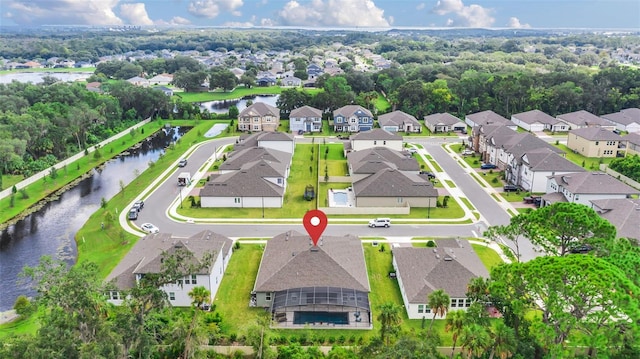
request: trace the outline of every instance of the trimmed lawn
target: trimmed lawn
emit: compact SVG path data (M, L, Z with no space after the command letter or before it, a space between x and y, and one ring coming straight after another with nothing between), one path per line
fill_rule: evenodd
M20 182L25 179L25 177L21 175L12 175L4 174L6 175L1 175L2 177L2 186L0 187L0 191L13 186L14 185Z
M346 182L331 182L327 183L322 180L319 185L319 190L317 194L318 200L318 207L328 207L328 191L330 188L337 189L345 189L351 186L353 184Z
M566 158L571 161L577 165L582 167L588 170L599 170L599 163L604 163L609 164L614 158L610 157L602 158L586 157L580 154L575 153L564 144L552 144L556 147L562 150L566 153Z
M472 155L470 156L464 156L463 158L464 160L470 167L475 168L480 168L481 164L480 156Z
M237 99L248 96L267 95L278 95L284 89L278 86L260 87L255 87L247 88L243 86L238 86L232 91L227 92L219 90L204 92L176 92L175 96L181 97L184 102L203 102L220 100ZM323 91L323 89L304 89L300 88L297 90L313 95Z
M319 175L324 179L325 171L326 166L328 176L346 176L348 173L348 166L344 154L344 148L342 143L334 144L323 144L319 145L319 152L320 156L319 167Z
M39 327L39 323L37 320L37 316L35 313L24 319L20 319L16 321L0 325L0 339L7 336L11 335L15 335L30 334L35 335Z
M493 187L496 188L502 187L504 185L502 181L503 172L499 171L488 170L486 171L482 171L478 172L479 175L483 177L486 182Z
M504 263L498 254L492 249L487 246L479 244L472 244L472 246L475 251L489 272L490 272L492 268L496 266Z
M391 106L390 104L385 97L379 94L373 101L373 105L378 109L378 113L380 114L389 112L391 110Z
M246 334L246 329L252 325L256 324L256 320L261 313L265 313L263 308L249 308L250 297L250 293L253 289L263 251L264 245L256 244L241 244L239 249L234 251L215 298L216 311L222 315L223 320L221 324L221 331L227 334L237 333L239 336Z

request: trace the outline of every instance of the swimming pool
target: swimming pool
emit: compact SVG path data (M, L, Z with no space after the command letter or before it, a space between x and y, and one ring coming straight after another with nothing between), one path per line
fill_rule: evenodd
M294 324L298 324L321 323L327 324L328 323L346 325L344 324L349 324L349 313L347 312L301 312L296 311L294 314Z
M336 205L339 205L346 206L348 201L347 193L345 192L333 192L333 200Z

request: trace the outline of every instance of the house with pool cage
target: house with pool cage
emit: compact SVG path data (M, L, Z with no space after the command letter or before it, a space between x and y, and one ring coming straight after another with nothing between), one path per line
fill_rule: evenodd
M369 295L370 289L362 245L360 239L354 235L336 236L322 236L315 246L308 235L289 230L267 241L254 287L251 296L250 306L263 307L272 314L272 326L280 328L310 328L372 329L372 322Z

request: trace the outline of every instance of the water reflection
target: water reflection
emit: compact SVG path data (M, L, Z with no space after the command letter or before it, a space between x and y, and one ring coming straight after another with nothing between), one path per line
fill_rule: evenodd
M207 110L211 113L221 114L222 113L227 113L229 108L233 105L237 107L240 112L247 107L247 102L251 101L254 103L258 102L262 102L275 107L278 99L280 95L259 95L261 96L247 97L240 99L236 99L204 102L199 105L202 110Z
M147 168L149 161L156 161L165 148L184 134L189 129L176 127L162 130L155 136L141 143L139 147L130 150L128 155L123 155L106 163L99 171L94 169L92 176L83 180L73 188L63 193L58 200L46 204L43 208L4 230L0 234L0 287L0 311L9 310L19 294L35 295L18 283L18 275L24 266L33 266L37 264L40 257L46 254L73 264L77 251L74 235L94 212L99 208L102 197L109 199L120 191L120 180L126 185Z

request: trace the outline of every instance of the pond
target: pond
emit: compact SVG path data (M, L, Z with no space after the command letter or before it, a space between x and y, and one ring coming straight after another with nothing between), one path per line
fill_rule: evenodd
M272 106L276 107L276 103L280 95L261 95L252 97L247 97L240 99L232 99L228 100L212 101L204 102L200 103L200 110L207 110L211 113L221 114L223 113L227 113L229 108L233 105L237 107L240 112L246 108L249 100L254 103L258 102L262 102Z

